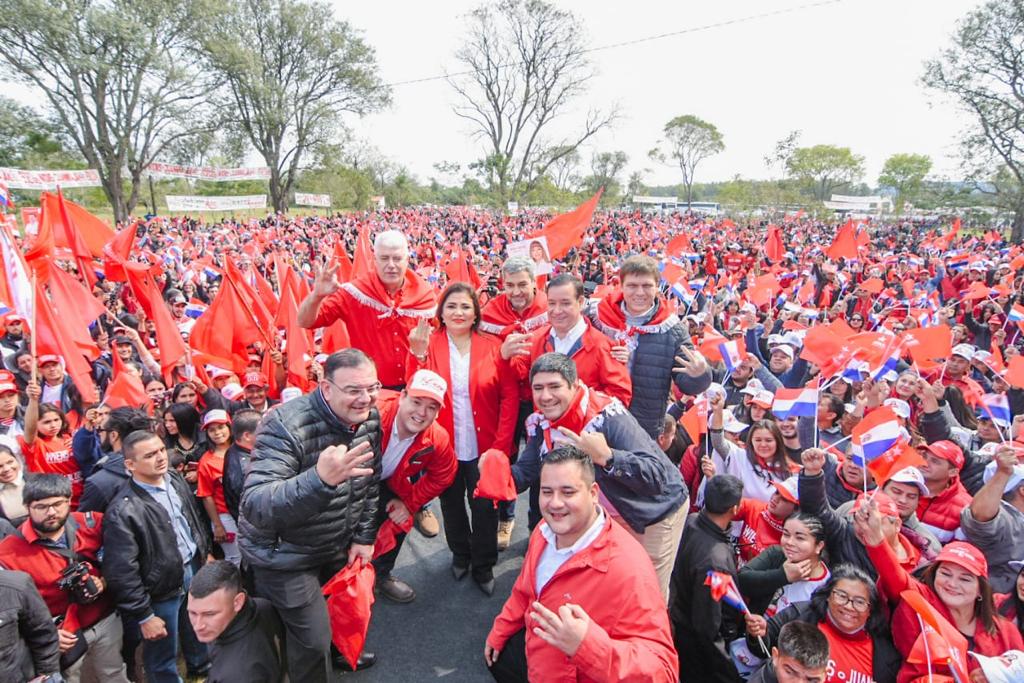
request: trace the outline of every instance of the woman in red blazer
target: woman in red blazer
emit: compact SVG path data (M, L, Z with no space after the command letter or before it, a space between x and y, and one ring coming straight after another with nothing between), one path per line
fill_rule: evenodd
M478 297L470 285L459 282L449 285L441 295L437 310L437 330L432 332L424 319L410 333L410 357L407 363L409 377L419 368L427 368L444 377L448 384L445 403L437 422L448 431L458 460L458 470L453 483L440 497L447 541L453 555L452 572L457 580L465 577L471 570L474 580L485 594L492 595L494 587L493 568L497 561L497 535L498 515L493 500L472 497L479 478L479 456L492 448L510 456L519 401L516 377L500 353L500 339L477 331L481 317ZM467 497L471 513L471 520L465 510Z

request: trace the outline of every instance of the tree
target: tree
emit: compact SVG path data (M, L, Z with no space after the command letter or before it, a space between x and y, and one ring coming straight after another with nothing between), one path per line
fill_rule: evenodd
M77 168L85 166L81 156L69 148L69 142L58 125L41 115L31 108L24 106L5 96L0 96L0 166L26 168Z
M948 48L926 63L923 81L927 86L954 98L974 120L974 128L962 141L963 156L971 163L968 173L975 181L988 180L1000 204L1014 213L1010 240L1017 242L1024 240L1024 31L1024 4L1015 0L991 0L969 14L960 22Z
M622 151L597 153L593 154L591 160L591 175L584 179L582 185L585 194L592 195L600 188L605 187L605 192L602 198L604 204L615 204L621 196L621 186L619 177L628 162L628 155Z
M908 199L913 199L919 190L922 182L932 168L932 159L925 155L906 153L899 153L891 156L886 160L878 180L879 185L890 187L897 191L896 212L902 212L904 204Z
M664 149L656 148L649 153L652 158L663 163L676 163L682 174L687 197L688 209L692 201L692 189L697 165L706 158L722 152L725 148L722 135L714 125L693 115L683 115L670 120L664 127Z
M0 60L7 75L43 94L56 120L90 167L97 170L116 219L125 220L138 201L143 171L169 143L214 125L204 104L214 85L199 72L193 52L185 49L190 31L204 24L207 5L201 0L104 0L8 0L0 26Z
M858 180L864 175L864 158L854 154L849 148L829 145L817 145L794 149L786 162L786 167L790 176L810 186L815 198L820 201L829 198L835 189Z
M343 112L364 115L388 104L389 92L380 80L374 52L347 23L336 20L329 5L305 0L231 0L201 34L200 46L210 66L226 81L225 98L221 103L270 167L270 193L275 210L284 211L305 155L336 136Z
M559 138L551 133L551 124L558 117L572 111L575 101L584 91L594 72L585 55L582 25L573 15L543 0L503 0L495 5L484 5L470 13L465 41L455 55L465 72L451 75L448 80L458 97L455 114L470 123L473 136L483 141L484 155L474 166L487 181L498 205L503 206L510 200L519 200L555 164L599 131L612 124L617 115L614 109L610 112L590 111L582 125L564 127L575 132Z
M629 176L626 189L626 193L627 201L632 201L632 197L645 194L648 190L643 179L645 174L649 173L649 169L640 169L632 172Z
M555 147L549 153L556 159L549 168L548 174L555 186L560 190L566 192L571 192L576 189L580 181L577 171L581 160L578 148L565 151L559 147Z

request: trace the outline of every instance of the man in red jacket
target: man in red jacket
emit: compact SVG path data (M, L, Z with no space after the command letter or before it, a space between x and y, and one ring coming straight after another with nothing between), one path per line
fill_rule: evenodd
M612 522L599 503L599 491L591 458L573 445L553 449L544 459L540 477L541 507L545 522L533 531L523 566L511 593L487 637L483 656L496 681L555 680L606 682L641 680L655 683L679 681L677 653L673 645L664 601L654 569L642 547L620 526Z
M408 584L395 578L391 573L412 520L412 514L441 493L452 483L458 464L447 431L435 422L443 405L447 384L441 376L429 370L421 369L414 374L408 386L401 393L385 392L378 396L377 405L381 422L381 480L378 505L378 518L381 524L394 524L394 547L376 556L373 562L377 572L377 589L390 600L401 603L409 603L415 599L415 592ZM378 547L383 537L378 533Z
M921 497L918 505L917 514L922 525L932 532L941 543L946 544L953 540L960 528L960 512L971 504L972 498L959 479L959 473L965 462L963 452L958 445L950 441L942 440L923 447L924 464L919 467L930 495Z

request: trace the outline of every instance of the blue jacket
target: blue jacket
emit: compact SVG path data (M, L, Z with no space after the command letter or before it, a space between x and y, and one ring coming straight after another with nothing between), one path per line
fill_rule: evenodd
M601 433L605 437L613 456L606 467L595 467L596 479L603 493L628 525L638 533L643 533L645 528L666 518L684 504L689 494L678 469L619 401L612 401L591 423L589 429ZM537 428L527 439L526 445L511 470L520 493L539 479L542 462L541 446L544 442L543 432Z

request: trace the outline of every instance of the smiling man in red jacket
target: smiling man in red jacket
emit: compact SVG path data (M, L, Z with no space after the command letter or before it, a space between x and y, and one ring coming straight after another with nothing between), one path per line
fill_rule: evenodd
M587 455L573 445L553 449L544 459L540 479L540 502L544 520L532 534L523 566L510 595L487 637L484 656L496 681L566 680L602 682L639 681L658 683L679 680L678 661L658 580L646 552L620 525L613 523L600 505L593 463Z
M375 556L373 563L377 572L377 589L390 600L407 604L415 599L415 592L409 585L391 575L406 534L412 522L412 514L441 493L452 483L457 469L457 462L448 432L435 421L443 405L447 384L441 376L429 370L421 369L414 374L405 390L400 393L383 392L378 396L377 405L381 422L381 480L378 508L378 519L382 524L388 519L396 528L394 548ZM381 547L381 534L378 534L377 546Z

